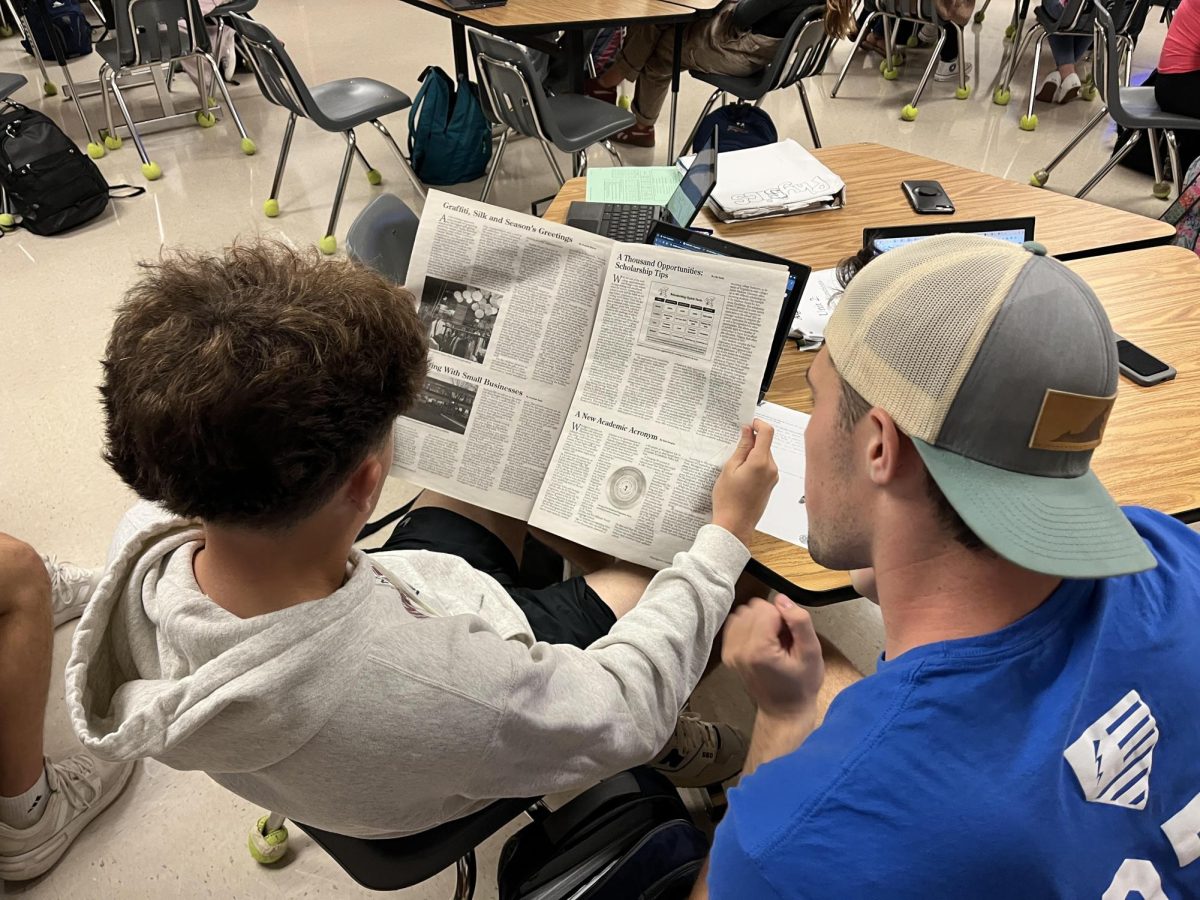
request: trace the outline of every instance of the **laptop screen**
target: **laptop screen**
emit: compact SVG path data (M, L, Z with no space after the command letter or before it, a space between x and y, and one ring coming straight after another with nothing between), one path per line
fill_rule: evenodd
M811 270L808 266L699 233L676 227L664 222L657 222L645 242L657 246L774 263L786 266L789 274L784 298L760 387L760 400L768 391L792 325L801 296Z
M943 224L868 228L864 230L864 245L876 255L919 241L929 236L956 233L976 234L1016 244L1021 244L1034 238L1034 217L947 223Z
M716 137L715 132L708 148L698 152L665 206L668 223L684 227L690 225L707 199L716 183L717 175L716 171L717 157Z

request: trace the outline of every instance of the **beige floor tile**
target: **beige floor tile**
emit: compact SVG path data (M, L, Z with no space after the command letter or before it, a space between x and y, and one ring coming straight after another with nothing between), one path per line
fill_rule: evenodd
M97 565L130 494L101 461L101 417L96 386L112 310L143 259L154 259L166 245L212 248L260 234L301 245L314 243L323 234L343 146L339 138L300 123L281 199L283 215L271 221L262 216L286 115L263 100L251 78L230 90L260 152L246 158L227 119L211 129L188 128L147 136L147 146L166 174L139 198L115 202L110 213L81 230L58 238L41 238L18 231L0 240L0 379L0 528L71 560ZM178 773L150 761L115 806L86 831L58 868L36 883L8 886L9 892L32 898L310 897L362 895L319 850L297 835L292 860L278 871L259 868L245 852L245 833L259 812L197 773ZM1028 59L1007 108L991 105L991 85L1000 66L1005 10L998 3L968 47L981 83L967 102L953 99L953 86L930 84L917 123L903 123L898 115L918 77L917 52L895 83L880 79L874 58L856 61L838 100L827 97L849 45L838 47L825 74L810 81L810 92L825 145L870 139L1023 182L1054 155L1096 108L1085 102L1041 110L1037 132L1021 133L1016 124L1028 86ZM415 94L417 76L426 64L452 65L447 22L394 0L361 0L348 4L263 0L255 15L284 39L304 76L313 82L352 75L374 76ZM554 180L534 143L523 139L510 146L492 200L518 210L554 191ZM1118 169L1090 199L1155 216L1165 207L1150 196L1150 179ZM1050 182L1053 190L1076 191L1111 150L1110 123L1090 137ZM879 638L869 609L830 619L829 630L857 663L869 665ZM70 625L56 636L56 672L47 724L49 749L60 754L74 746L63 706L61 668L69 648ZM703 689L696 707L748 726L752 710L727 672ZM364 131L361 144L390 189L414 205L418 198L377 134ZM796 96L792 92L769 97L765 104L783 134L810 143ZM108 181L144 184L132 142L99 162ZM58 98L42 100L31 86L17 97L59 119L75 139L81 134L74 112ZM375 192L357 170L351 179L338 236ZM1135 57L1136 72L1153 67L1164 29L1151 17ZM686 133L705 98L703 86L684 77L679 131ZM36 70L14 40L0 42L0 70L23 71L37 84ZM493 839L482 851L480 896L488 898L500 839ZM627 164L662 163L662 129L659 150L623 150ZM450 895L445 877L404 895L437 898ZM71 63L75 78L92 78L99 61L95 55ZM410 493L407 484L391 483L380 508L390 508ZM97 128L103 116L98 98L89 98L86 106ZM407 132L403 115L387 123L399 138ZM137 108L150 108L146 89L135 93ZM452 189L477 196L480 182ZM189 83L181 79L176 88L186 99ZM599 151L594 164L609 164Z

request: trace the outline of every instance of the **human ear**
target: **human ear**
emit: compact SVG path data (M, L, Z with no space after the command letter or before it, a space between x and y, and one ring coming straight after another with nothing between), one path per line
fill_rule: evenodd
M378 489L386 475L386 471L377 454L373 453L367 456L354 470L347 482L345 491L347 499L358 511L370 514L376 501Z
M894 421L888 413L877 407L869 410L861 424L866 432L866 451L868 475L875 484L881 486L891 483L899 475L901 464L902 436Z

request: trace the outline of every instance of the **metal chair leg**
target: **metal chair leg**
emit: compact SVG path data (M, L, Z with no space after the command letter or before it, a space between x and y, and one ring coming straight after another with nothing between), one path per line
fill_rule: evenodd
M919 101L940 58L939 54L946 38L944 29L939 31L939 36L932 49L929 61L922 75L912 99L910 106L915 109L919 107Z
M265 214L269 217L277 216L279 211L278 199L281 187L282 180L294 133L297 117L296 113L290 113L282 142L269 198L264 205Z
M1038 88L1037 84L1040 64L1040 57L1041 51L1044 41L1047 36L1043 31L1036 41L1034 50L1030 86L1027 104L1027 119L1032 123L1034 109L1035 95Z
M565 184L565 178L559 165L548 142L538 140L546 156L559 183L560 187Z
M867 17L857 35L836 82L830 94L831 98L835 98L847 74L851 64L859 49L864 36L870 31L870 26L882 13L873 10Z
M1023 56L1029 44L1038 33L1045 35L1039 24L1035 23L1023 35L1018 43L1014 43L1015 49L1006 69L1004 77L1000 85L1000 90L1011 90L1011 84L1020 60Z
M422 199L427 196L427 189L413 169L410 162L386 127L378 120L371 120L370 124L380 132L399 161L406 174Z
M330 217L326 232L319 244L320 250L326 254L333 254L336 249L336 239L334 235L355 150L356 138L353 128L343 133L347 144L336 190Z
M1182 195L1184 187L1183 180L1185 174L1180 160L1176 136L1173 130L1165 130L1169 159L1174 179L1176 190L1176 196Z
M708 115L716 101L723 93L720 89L716 89L711 94L687 137L681 146L681 153L686 153L692 146L698 132L699 127L704 118Z
M1158 133L1156 129L1147 129L1147 136L1149 143L1152 165L1155 181L1155 188L1164 183L1163 173L1160 150L1158 146Z
M586 173L588 162L586 149L581 149L572 154L572 171L573 177L581 177Z
M238 131L242 141L242 151L251 156L255 151L254 143L248 135L238 112L232 100L225 83L219 72L219 68L214 58L206 52L201 55L210 67L214 81L221 94L225 105ZM207 109L208 99L207 95L202 98L203 109ZM198 64L198 69L202 71L204 66Z
M1058 155L1042 170L1034 176L1044 185L1050 174L1084 139L1107 115L1107 106L1102 106L1097 112L1083 127Z
M22 32L24 38L33 50L32 55L43 79L42 89L44 96L51 96L57 94L57 87L49 78L47 70L39 52L37 52L37 45L30 25L24 15L16 15L10 4L10 8L16 16L18 26Z
M606 139L600 143L608 153L610 157L619 167L623 167L623 161L619 153L613 145L611 140Z
M480 202L487 202L493 184L502 158L506 149L510 131L510 129L505 128L488 169L486 178L480 198Z
M102 137L106 139L110 138L114 144L119 140L116 131L112 113L112 97L109 85L109 81L111 69L105 62L99 69L99 79L100 91L103 99L107 133Z
M808 96L802 79L797 79L796 84L800 97L803 109L814 145L814 148L820 149L822 146L817 127Z
M476 885L476 862L474 849L458 860L456 868L457 878L454 900L472 900Z
M154 180L157 176L151 177L150 172L144 171L153 167L150 160L141 137L137 129L135 120L130 112L117 81L117 73L110 68L108 75L108 84L118 105L142 162L144 172L150 180Z
M1081 199L1085 197L1094 187L1105 176L1129 154L1142 136L1141 130L1134 130L1126 141L1088 182L1081 189L1075 196Z

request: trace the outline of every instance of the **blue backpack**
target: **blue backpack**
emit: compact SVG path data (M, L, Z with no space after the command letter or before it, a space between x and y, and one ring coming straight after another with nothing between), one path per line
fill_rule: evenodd
M437 66L429 66L419 78L421 84L409 113L408 146L412 167L422 182L432 185L451 185L480 178L485 174L492 152L491 126L484 114L474 85L464 77L460 80L456 91L450 77Z
M60 62L54 44L59 43L65 60L89 55L92 51L91 27L81 10L78 0L30 0L25 7L27 18L36 46L36 51L42 59L51 62ZM21 44L29 54L36 52L27 39L22 39ZM51 30L56 35L57 43L51 39Z
M779 140L776 127L768 114L763 109L741 102L723 106L708 114L698 126L692 148L694 153L707 147L714 129L719 133L718 144L721 153L775 143Z

